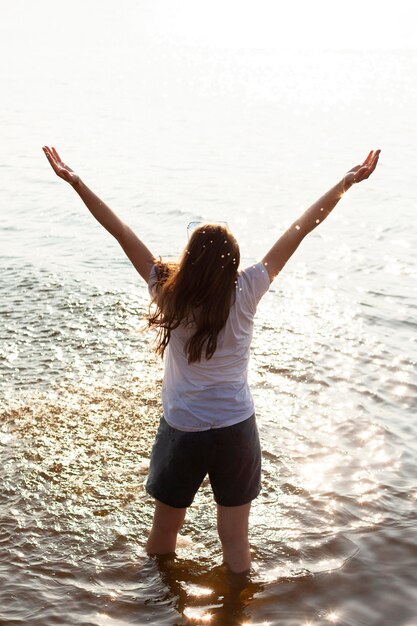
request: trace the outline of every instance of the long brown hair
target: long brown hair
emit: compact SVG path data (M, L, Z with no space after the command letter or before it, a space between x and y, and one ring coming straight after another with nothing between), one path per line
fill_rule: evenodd
M148 314L148 324L158 330L156 352L162 356L169 342L172 331L182 323L194 325L195 331L186 343L185 348L189 363L200 361L204 352L205 359L210 359L216 350L218 334L227 321L235 290L240 257L239 246L234 236L226 227L216 224L204 224L194 231L186 248L177 264L157 262L157 289L153 303L157 310Z

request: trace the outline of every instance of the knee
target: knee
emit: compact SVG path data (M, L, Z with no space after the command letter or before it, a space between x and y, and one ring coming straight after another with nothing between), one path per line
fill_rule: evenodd
M152 529L157 532L165 535L169 535L178 533L182 526L184 522L184 517L175 515L176 516L159 514L153 519Z
M181 528L183 524L183 521L164 519L160 519L153 522L153 529L158 532L162 534L174 534L178 533Z
M184 509L174 509L160 503L157 503L154 516L153 525L153 531L165 535L170 535L178 533L184 522L186 510Z
M230 528L223 528L219 525L218 532L220 541L223 547L232 547L246 545L248 544L248 536L247 532L241 531L236 531L236 529Z

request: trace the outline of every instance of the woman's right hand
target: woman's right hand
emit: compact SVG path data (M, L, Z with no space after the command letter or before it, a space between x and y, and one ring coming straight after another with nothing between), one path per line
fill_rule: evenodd
M358 183L368 178L372 174L376 167L379 158L380 150L372 150L362 164L355 166L344 176L343 183L343 190L344 192L348 189L354 184Z
M78 185L80 181L80 177L67 165L62 161L60 157L54 147L50 148L44 145L43 150L52 168L57 175L58 176L73 186Z

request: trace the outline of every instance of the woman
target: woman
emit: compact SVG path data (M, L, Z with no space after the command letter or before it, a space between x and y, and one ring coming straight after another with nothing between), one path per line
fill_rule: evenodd
M186 511L205 476L209 476L217 506L217 526L225 563L233 573L248 572L251 560L248 539L248 521L251 502L260 492L261 455L252 399L247 382L247 371L254 316L258 302L307 234L326 218L343 195L352 185L368 178L377 166L380 150L371 151L363 163L354 167L286 230L260 262L243 271L238 270L240 257L238 244L228 228L219 224L200 225L194 232L178 264L168 264L158 261L132 230L111 211L60 158L55 148L43 147L46 157L57 175L71 184L92 214L117 240L138 272L148 284L155 308L148 318L150 326L157 329L157 352L166 356L162 397L164 410L152 452L147 490L155 499L154 517L146 548L148 553L161 555L174 552L178 533L184 520Z

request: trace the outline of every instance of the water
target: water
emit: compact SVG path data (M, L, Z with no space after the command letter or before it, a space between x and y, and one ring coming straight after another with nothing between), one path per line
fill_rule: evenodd
M114 626L129 624L247 624L380 626L416 624L416 363L415 174L417 59L414 51L300 51L233 45L187 43L155 24L148 6L127 2L114 11L112 2L89 4L81 23L77 10L64 18L45 0L35 9L16 1L2 27L1 59L8 58L8 76L1 116L0 337L0 624ZM193 219L212 218L227 221L241 244L243 263L256 261L305 208L372 148L382 147L381 163L371 179L349 192L329 217L300 247L260 305L254 336L250 374L263 450L263 489L251 512L252 580L242 588L234 587L222 569L210 486L204 484L186 518L175 561L158 562L146 556L144 547L152 516L152 503L144 490L150 449L159 419L162 364L152 353L152 336L142 322L147 310L147 289L114 240L96 224L75 194L52 174L40 148L44 143L56 144L63 157L141 236L154 254L175 257L186 242L186 224ZM7 37L9 25L19 22L13 38Z

